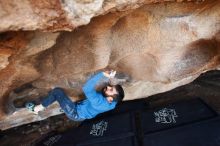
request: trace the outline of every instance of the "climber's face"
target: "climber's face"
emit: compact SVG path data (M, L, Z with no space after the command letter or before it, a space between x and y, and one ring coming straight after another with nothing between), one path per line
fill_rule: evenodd
M116 88L113 86L107 85L104 89L103 87L103 91L102 91L104 96L105 96L108 102L111 103L114 99L114 97L118 94Z

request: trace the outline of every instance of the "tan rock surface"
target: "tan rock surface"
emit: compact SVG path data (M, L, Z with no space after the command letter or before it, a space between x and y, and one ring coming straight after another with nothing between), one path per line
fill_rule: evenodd
M79 26L88 24L93 17L96 16L101 15L110 11L124 11L130 9L134 9L144 4L167 1L174 1L172 0L119 0L115 1L103 0L10 0L4 1L6 0L0 0L0 18L1 22L0 25L0 32L12 30L12 31L17 30L38 30L51 31L66 30L70 31L74 29ZM184 0L182 0L176 0L180 2Z
M140 8L123 12L116 12L93 18L88 25L79 27L72 32L49 33L37 32L9 32L3 35L0 43L3 49L0 49L0 54L4 55L0 72L1 102L1 114L0 129L5 129L15 126L34 121L41 120L49 116L60 114L56 104L38 116L29 113L23 109L19 110L13 107L13 101L19 98L37 98L42 95L46 94L50 87L55 86L63 87L69 94L73 96L72 100L79 100L81 93L81 87L88 77L95 72L105 68L109 68L116 69L121 75L121 82L128 81L123 84L126 94L125 100L129 100L148 96L166 91L193 81L197 77L203 72L218 68L220 60L220 32L220 1L206 1L201 3L167 3L146 5ZM16 89L27 83L32 84L33 88L30 93L28 89L16 93ZM16 43L7 48L12 43L7 40L15 40ZM10 39L4 39L5 35L13 36ZM15 114L5 114L17 110Z

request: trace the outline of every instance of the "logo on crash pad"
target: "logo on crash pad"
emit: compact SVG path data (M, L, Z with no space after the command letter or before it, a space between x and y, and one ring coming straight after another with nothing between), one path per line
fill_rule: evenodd
M175 109L172 109L164 108L156 112L154 112L155 118L155 122L160 123L168 124L169 123L176 123L176 119L174 119L178 117L178 115L176 113Z
M95 124L93 124L91 129L90 134L94 136L103 136L105 130L106 131L107 130L108 122L106 122L102 120L102 121L99 122Z

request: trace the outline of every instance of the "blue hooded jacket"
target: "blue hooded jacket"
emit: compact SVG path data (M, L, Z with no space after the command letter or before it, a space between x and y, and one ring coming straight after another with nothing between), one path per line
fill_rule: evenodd
M96 87L101 80L105 80L108 79L108 78L104 76L103 72L100 72L89 79L84 85L82 89L86 97L86 99L77 104L77 106L76 108L79 118L84 119L90 119L94 117L98 114L101 113L114 109L117 103L118 102L113 101L112 103L109 103L106 98L106 97L103 96L101 92L96 91Z

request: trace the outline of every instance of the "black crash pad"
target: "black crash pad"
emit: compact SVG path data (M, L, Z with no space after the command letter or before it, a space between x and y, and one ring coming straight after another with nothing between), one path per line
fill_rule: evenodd
M56 134L47 137L39 142L37 145L41 146L45 145L60 146L70 146L112 146L116 145L125 146L141 146L150 144L150 145L154 146L155 141L162 141L157 144L162 144L163 139L166 143L166 138L160 139L160 133L174 129L188 126L215 118L217 116L216 112L207 106L204 102L199 99L192 99L194 100L182 101L180 102L162 106L154 109L146 109L145 100L136 102L129 102L125 102L117 107L117 109L101 115L92 120L85 121L78 127L70 130L64 133ZM168 133L165 137L171 137L176 134L174 132ZM159 136L154 138L153 134L159 134ZM195 134L198 129L192 129ZM188 131L184 133L191 132L189 127ZM128 109L126 112L126 106L129 106ZM197 132L207 132L201 130ZM137 108L131 108L132 106ZM182 132L177 130L176 132Z
M158 108L148 111L150 110L144 110L141 115L142 115L141 119L143 127L143 132L145 133L149 133L158 131L171 128L174 127L179 126L190 123L195 122L214 117L217 115L214 111L205 104L202 100L198 99L195 99L191 100L183 101L168 105L162 106Z
M148 134L144 136L144 146L220 146L220 117L216 118L204 121L194 123L172 129L167 130L154 133Z

